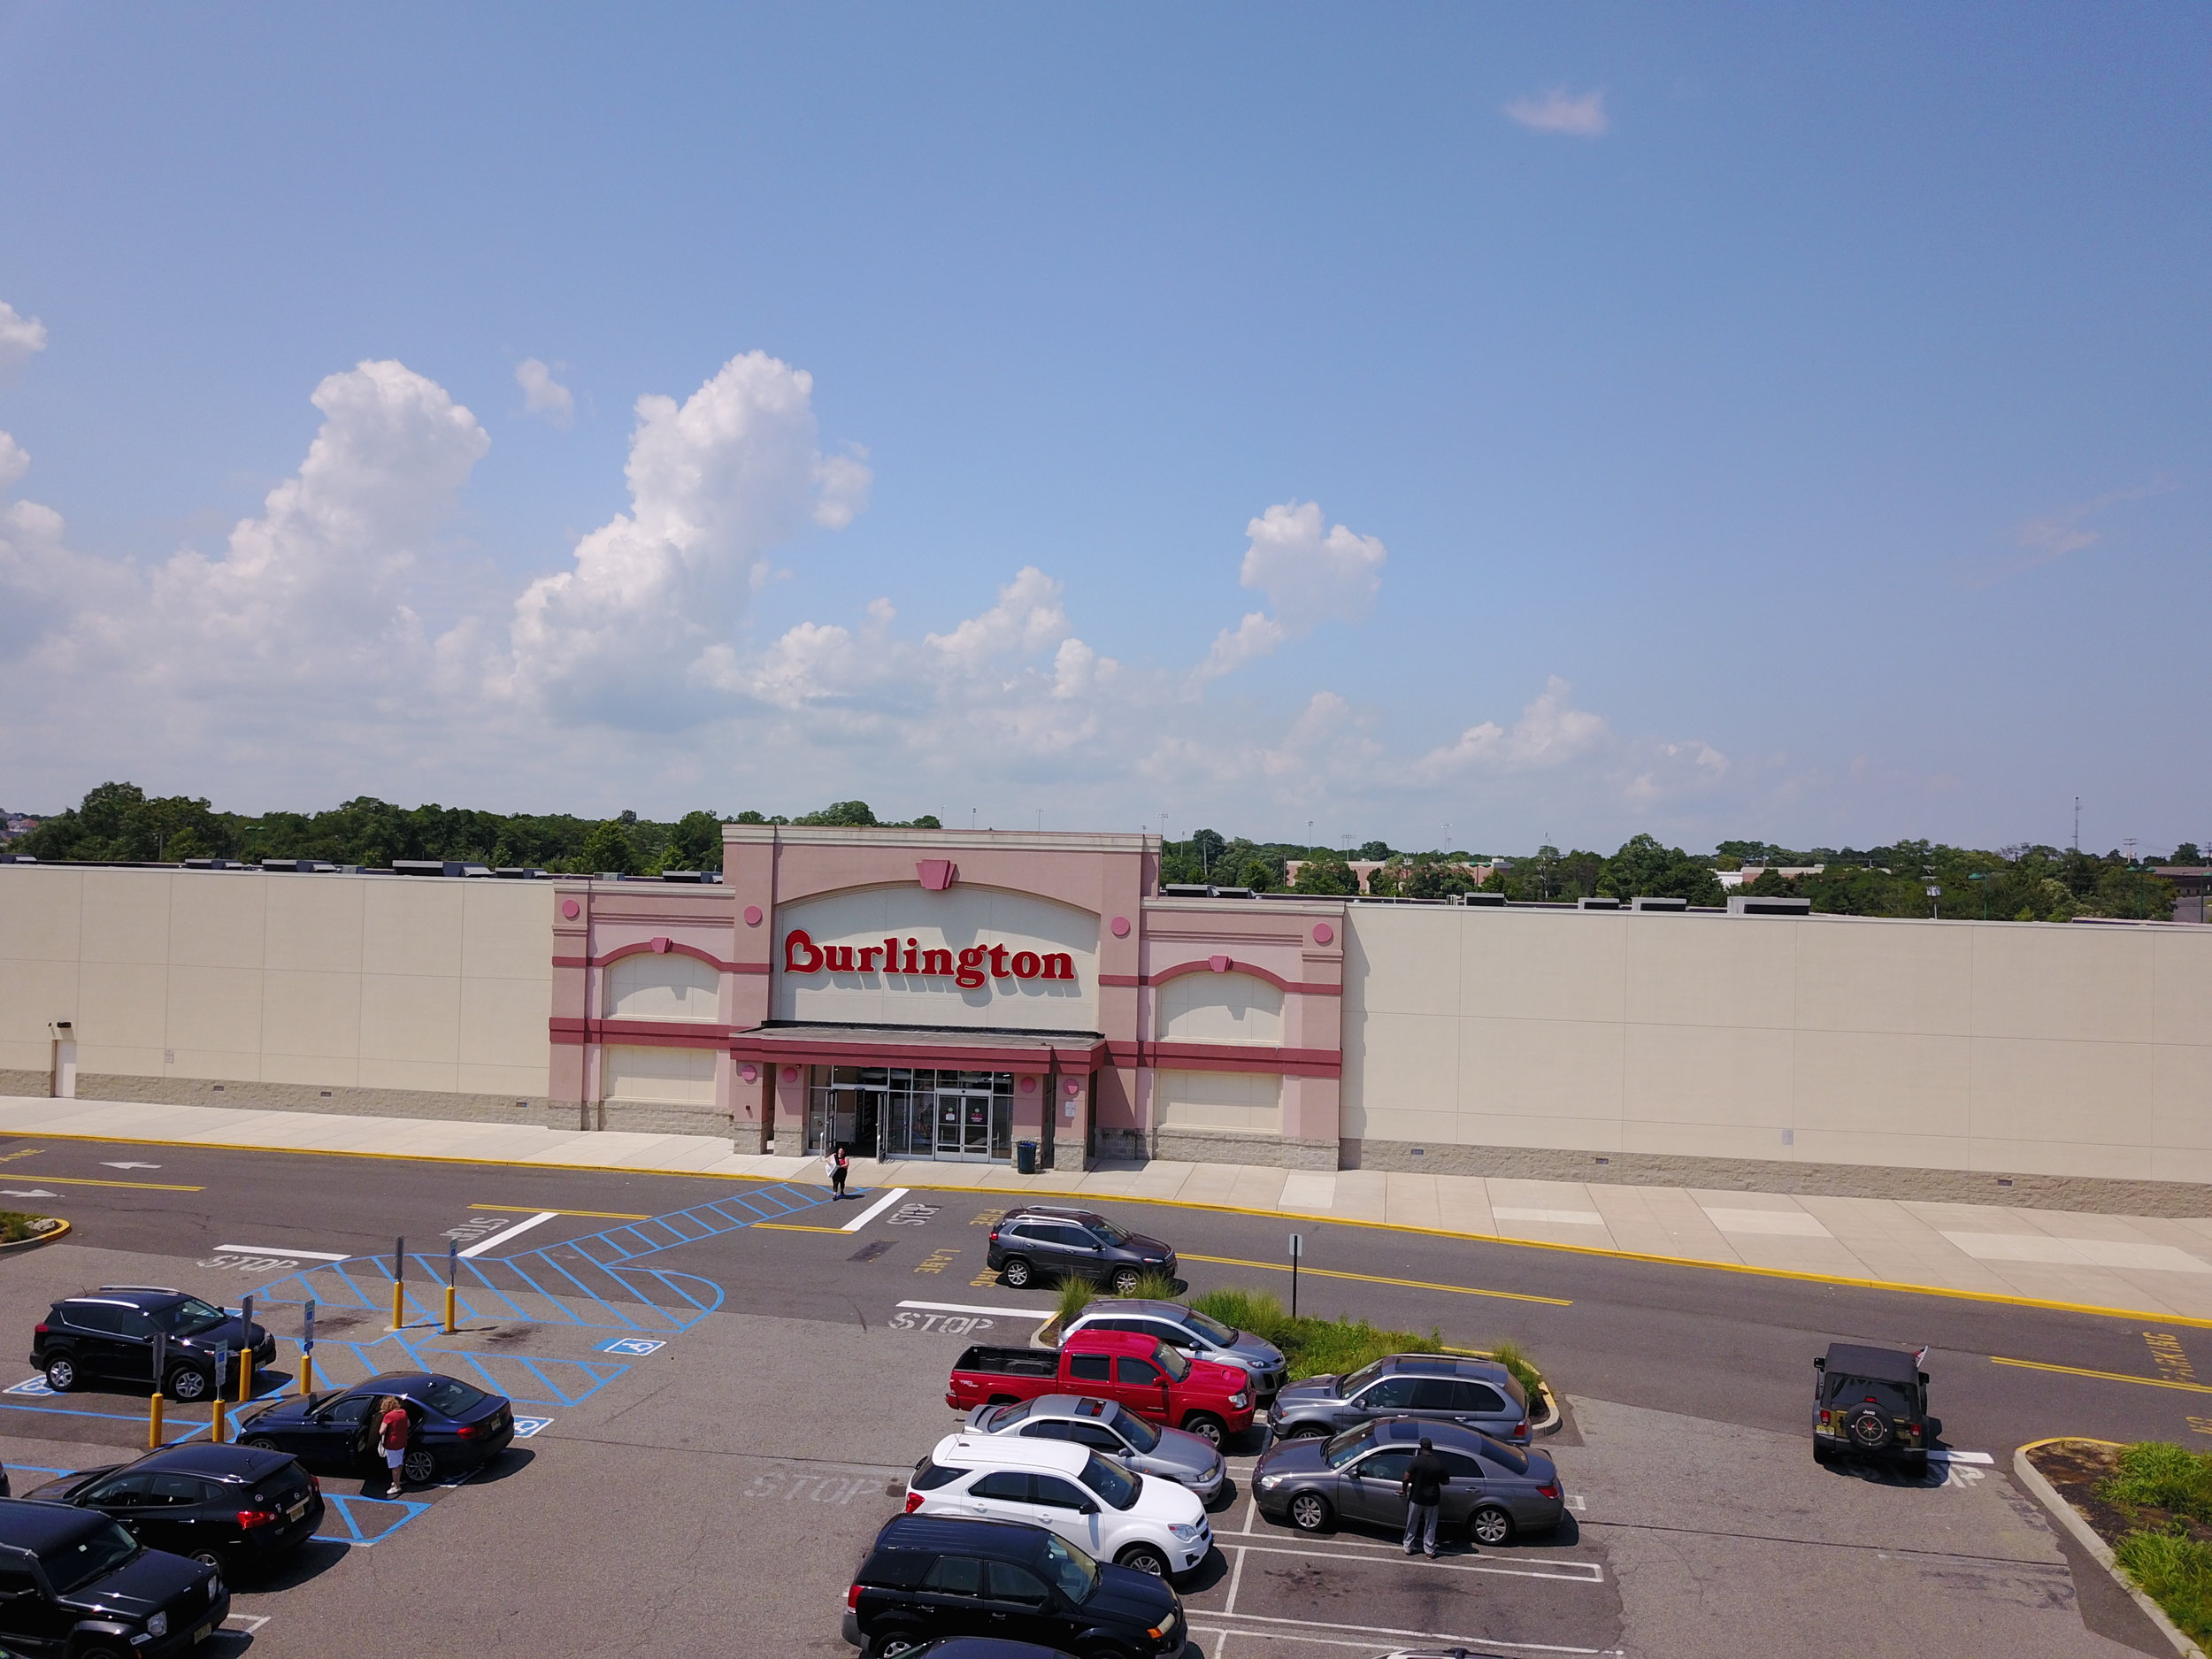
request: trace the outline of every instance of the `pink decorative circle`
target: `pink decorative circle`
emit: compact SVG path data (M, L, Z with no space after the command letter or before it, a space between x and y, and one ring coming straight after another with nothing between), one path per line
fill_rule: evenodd
M764 913L758 905L748 905L743 911L743 920L748 926L758 926L764 919Z
M1020 1087L1023 1093L1034 1093L1036 1087L1036 1079L1033 1077L1025 1076L1021 1080Z
M580 914L580 907L578 902L572 898L563 900L561 906L561 912L565 918L574 919Z
M1332 942L1335 935L1334 930L1332 925L1326 922L1317 923L1312 931L1312 935L1316 943L1325 946Z
M741 1067L740 1073L741 1080L748 1084L755 1083L758 1078L758 1071L755 1065L748 1064Z
M795 1082L798 1078L798 1069L795 1066L785 1066L782 1071L782 1080L787 1083Z
M1081 1085L1079 1081L1075 1079L1069 1079L1065 1085L1065 1093L1071 1099L1078 1096L1081 1091Z
M1126 938L1131 931L1130 919L1123 916L1115 916L1110 923L1110 931L1116 938Z

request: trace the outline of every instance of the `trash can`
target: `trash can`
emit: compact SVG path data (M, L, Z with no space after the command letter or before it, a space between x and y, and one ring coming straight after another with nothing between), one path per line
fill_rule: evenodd
M1035 1174L1038 1169L1038 1141L1025 1139L1017 1143L1017 1172L1024 1174Z

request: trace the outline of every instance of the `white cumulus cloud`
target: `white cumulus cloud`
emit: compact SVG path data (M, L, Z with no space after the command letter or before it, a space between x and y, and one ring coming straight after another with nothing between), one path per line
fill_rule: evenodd
M26 476L30 465L30 457L11 434L0 430L0 489L9 488Z
M526 411L545 416L553 426L565 427L571 424L574 411L573 393L556 378L557 366L531 357L517 365L513 375L523 394Z
M1471 771L1514 772L1554 767L1585 755L1604 741L1609 728L1602 716L1570 706L1571 686L1564 680L1553 675L1543 692L1527 704L1510 728L1488 720L1464 729L1455 742L1432 749L1418 761L1414 772L1425 780L1439 781Z
M1535 132L1593 139L1602 136L1609 128L1602 90L1594 90L1579 96L1570 95L1563 88L1554 88L1540 97L1521 97L1506 104L1503 113L1520 125Z
M10 383L32 356L44 349L48 342L48 331L38 319L21 317L10 303L0 300L0 387Z
M1293 501L1270 507L1247 525L1248 544L1240 568L1240 585L1266 596L1274 612L1248 612L1235 629L1222 629L1194 674L1200 682L1224 674L1270 653L1327 620L1356 622L1368 615L1379 588L1387 550L1379 538L1357 534L1341 523L1328 528L1318 503Z
M649 727L690 724L705 713L684 688L727 678L726 663L707 654L726 642L767 568L768 551L791 537L808 518L833 525L848 522L865 495L869 470L852 454L828 464L818 449L810 375L757 350L733 358L682 403L660 394L639 398L626 472L632 505L578 543L572 569L537 579L517 601L511 629L511 657L495 675L495 685L566 718Z

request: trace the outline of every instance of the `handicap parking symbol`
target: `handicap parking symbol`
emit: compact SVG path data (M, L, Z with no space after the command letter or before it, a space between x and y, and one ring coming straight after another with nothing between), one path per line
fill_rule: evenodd
M18 1383L0 1391L7 1394L43 1397L54 1395L57 1391L50 1387L42 1378L32 1378Z
M533 1437L551 1425L553 1419L547 1417L526 1417L518 1416L513 1418L515 1439L525 1439Z
M632 1356L642 1356L649 1355L666 1346L664 1340L638 1338L611 1338L596 1344L593 1351Z

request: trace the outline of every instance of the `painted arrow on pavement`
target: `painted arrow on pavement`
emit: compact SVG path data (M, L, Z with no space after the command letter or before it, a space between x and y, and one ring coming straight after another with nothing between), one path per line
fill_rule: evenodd
M123 1170L154 1170L163 1167L157 1164L140 1162L104 1162L103 1166Z
M41 1189L24 1191L11 1189L0 1189L0 1195L25 1198L38 1198L42 1199L58 1197L57 1194Z

